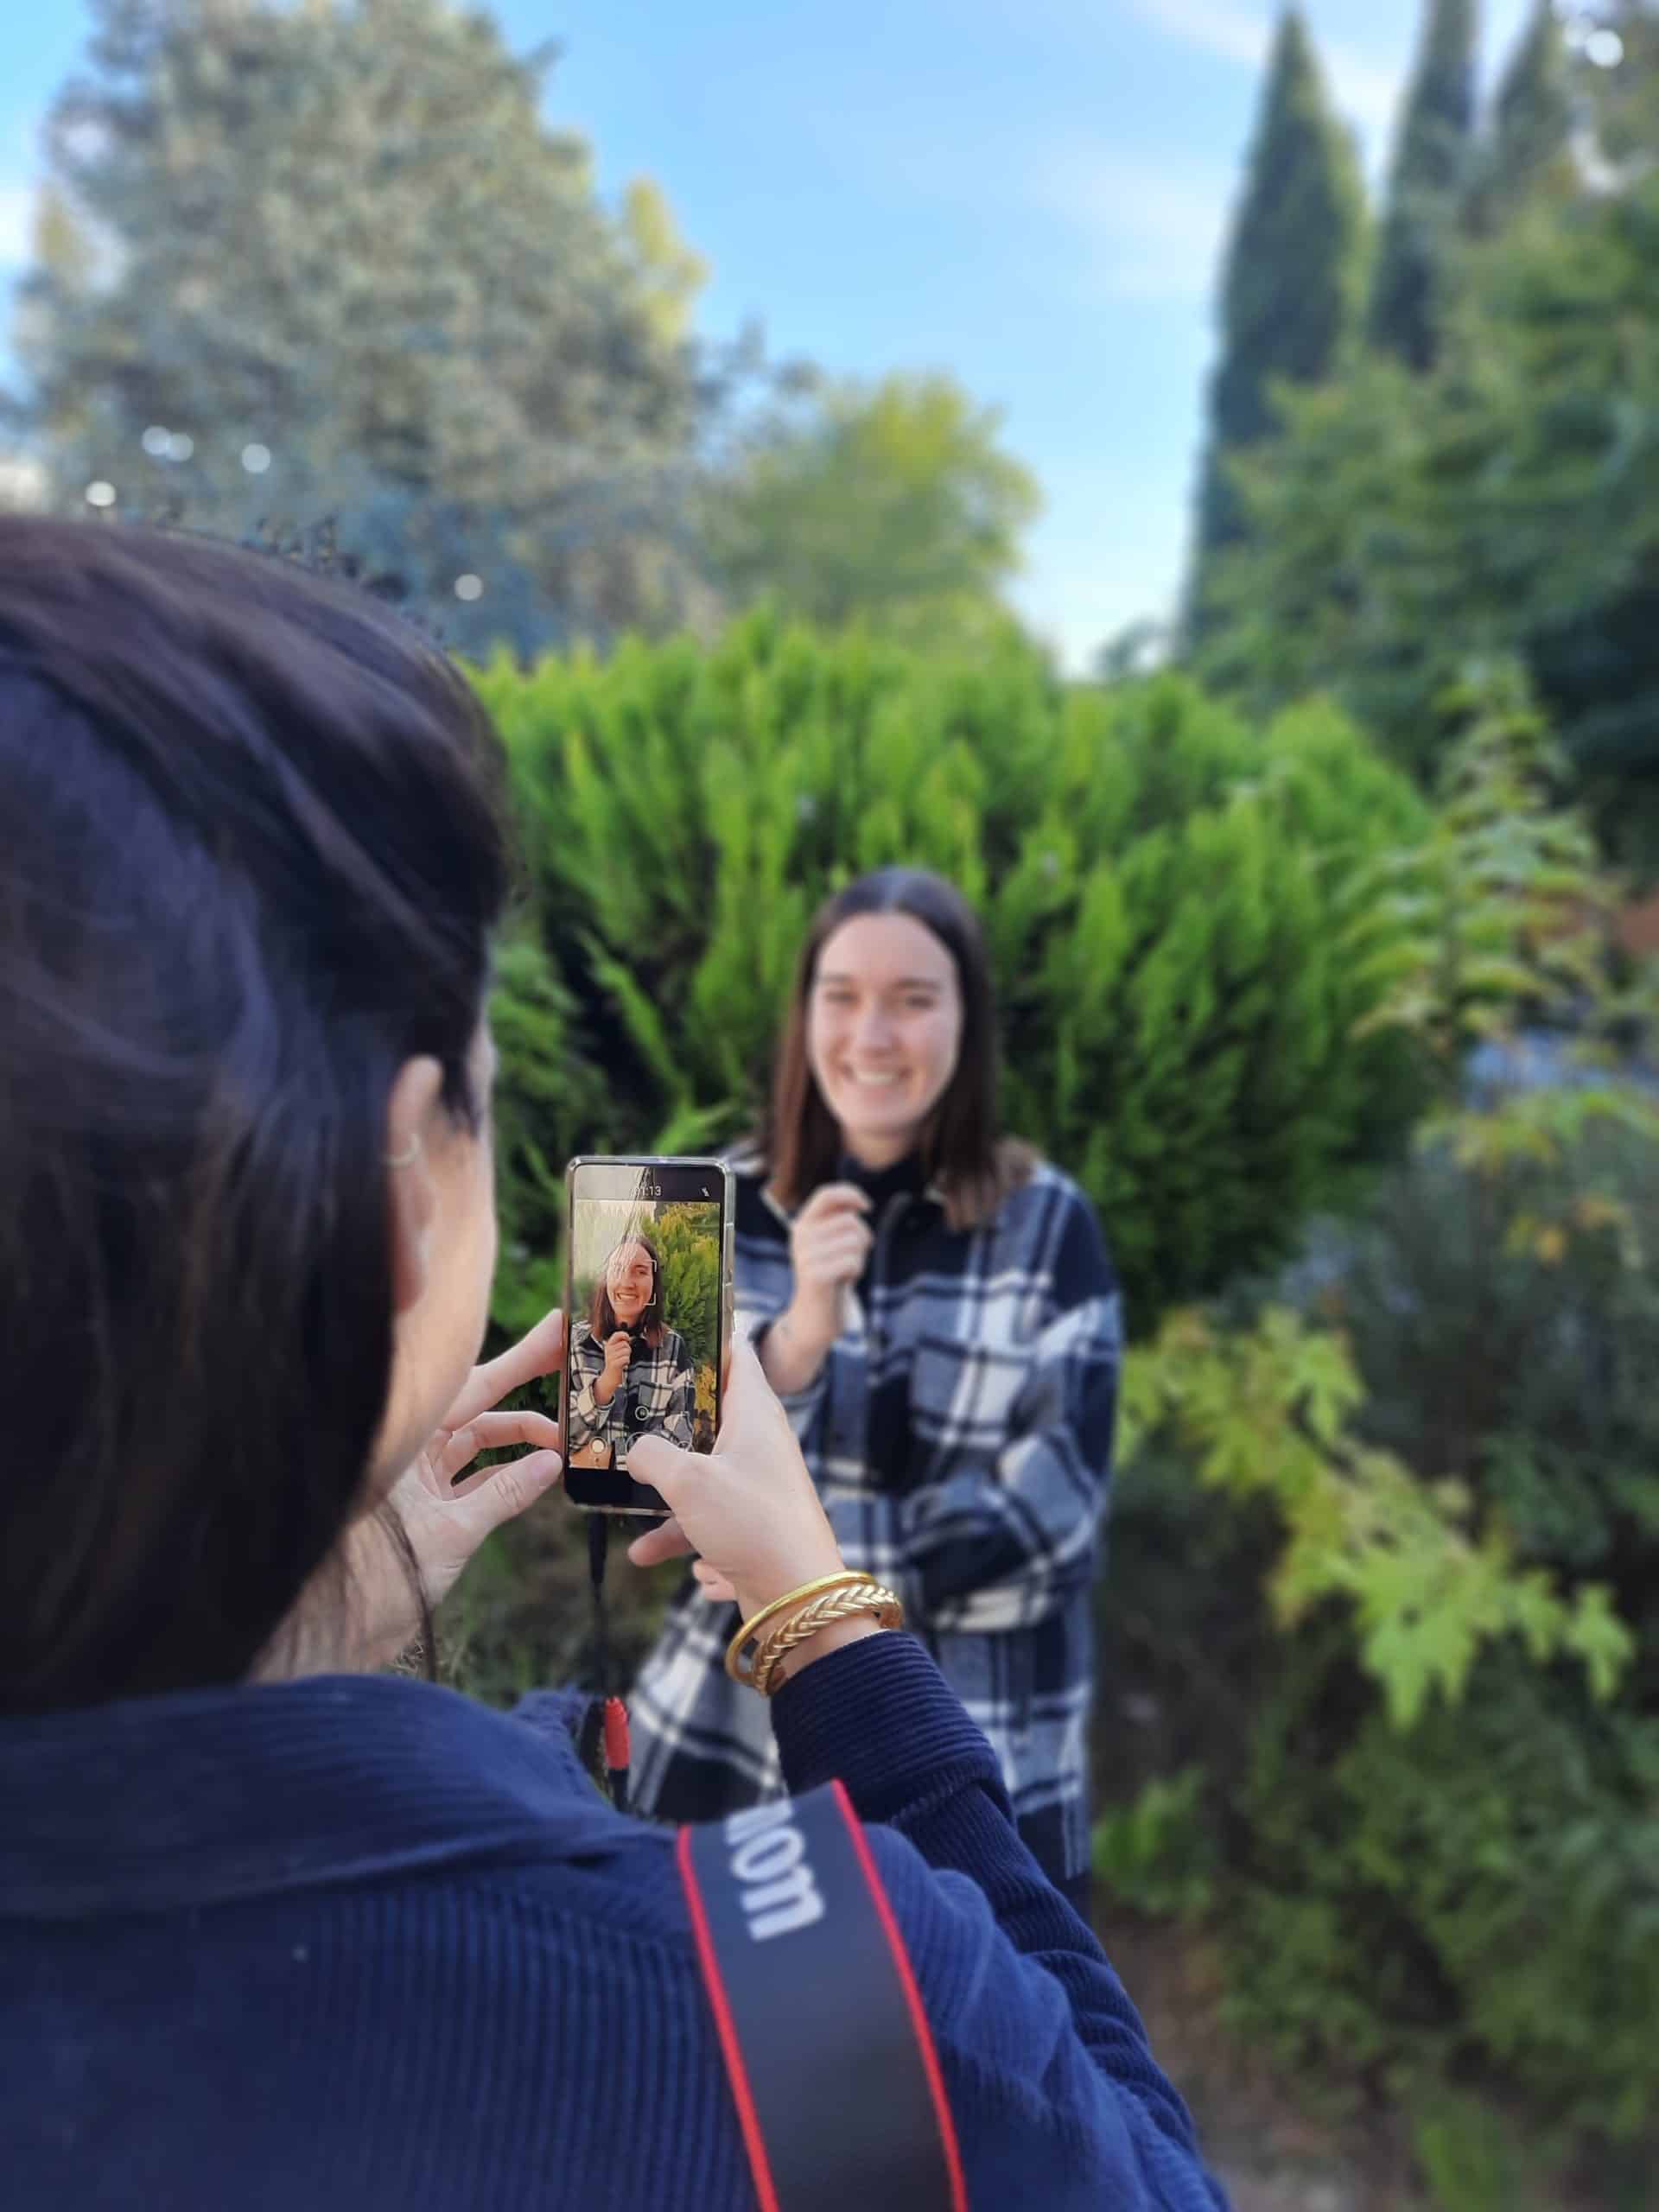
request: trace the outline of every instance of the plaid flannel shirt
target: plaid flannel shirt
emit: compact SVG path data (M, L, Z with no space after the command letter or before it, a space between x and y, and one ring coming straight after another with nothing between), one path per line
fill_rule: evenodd
M868 1569L901 1592L907 1615L997 1752L1023 1836L1053 1878L1072 1881L1089 1866L1088 1726L1093 1692L1092 1592L1109 1481L1122 1315L1116 1280L1090 1204L1066 1176L1042 1164L984 1228L952 1231L937 1195L901 1173L877 1189L871 1262L848 1307L847 1325L809 1389L785 1402L848 1565ZM642 1670L632 1700L634 1801L639 1810L677 1821L712 1819L782 1790L766 1703L725 1676L722 1659L737 1614L687 1582ZM791 1298L788 1223L749 1162L740 1164L735 1247L738 1325L760 1337Z
M569 1446L574 1451L597 1440L612 1444L613 1467L626 1470L629 1434L658 1433L681 1449L690 1450L694 1438L695 1372L683 1338L667 1327L655 1350L636 1342L624 1380L608 1404L600 1404L593 1392L605 1364L604 1346L584 1319L572 1330L570 1357L574 1388L570 1408Z

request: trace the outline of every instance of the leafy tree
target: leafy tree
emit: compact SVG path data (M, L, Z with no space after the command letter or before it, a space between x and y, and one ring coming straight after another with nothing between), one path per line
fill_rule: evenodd
M709 492L704 514L715 575L737 607L768 597L785 613L834 629L860 619L879 632L918 642L993 638L1007 624L997 595L1020 563L1021 535L1039 510L1034 478L1000 445L997 411L977 406L950 377L891 375L873 386L850 382L816 385L752 428Z
M1281 18L1223 277L1223 353L1211 390L1210 442L1200 491L1195 575L1191 594L1192 620L1201 628L1207 583L1216 554L1247 534L1247 518L1231 475L1232 457L1272 434L1279 426L1274 386L1282 379L1306 385L1323 382L1335 369L1357 309L1365 219L1363 188L1351 135L1334 115L1301 11L1291 7Z
M1477 0L1429 0L1423 41L1407 99L1391 175L1369 312L1371 343L1421 372L1435 359L1446 306L1446 262L1469 184L1475 119Z
M611 629L697 600L677 515L702 392L683 338L701 267L679 243L659 194L639 187L618 216L598 202L583 143L545 127L537 111L550 50L514 57L488 18L432 0L317 0L298 10L263 0L98 0L90 67L60 95L46 131L48 219L17 322L29 422L60 500L79 504L89 482L111 485L123 511L181 504L193 523L239 532L262 517L303 525L336 513L364 562L422 602L463 645L505 637L524 652L552 637Z

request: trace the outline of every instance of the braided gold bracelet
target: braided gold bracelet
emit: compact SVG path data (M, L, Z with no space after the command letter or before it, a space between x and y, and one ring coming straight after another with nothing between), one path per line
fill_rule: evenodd
M725 1671L734 1682L747 1685L753 1682L753 1672L744 1672L739 1664L741 1654L748 1644L757 1640L762 1629L789 1607L827 1592L868 1583L874 1579L863 1571L844 1570L798 1586L763 1607L741 1624L729 1643L725 1660Z
M874 1577L865 1570L843 1570L836 1573L816 1579L786 1592L763 1607L741 1625L728 1647L724 1669L732 1681L744 1686L754 1686L759 1654L747 1672L740 1663L742 1652L753 1643L758 1643L761 1631L780 1614L797 1605L852 1589L862 1591L880 1590L882 1599L892 1596L878 1585ZM870 1600L867 1598L852 1611L870 1610Z
M904 1608L896 1593L869 1577L858 1586L849 1586L821 1594L781 1623L760 1644L753 1659L750 1678L754 1689L769 1698L780 1685L779 1669L786 1655L832 1623L873 1615L879 1627L890 1630L903 1625Z

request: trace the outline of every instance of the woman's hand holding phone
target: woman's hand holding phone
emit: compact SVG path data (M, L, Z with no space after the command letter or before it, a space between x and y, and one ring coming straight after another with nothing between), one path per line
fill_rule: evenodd
M838 1546L788 1421L747 1338L739 1334L733 1342L721 1427L711 1454L682 1452L658 1435L644 1435L630 1446L630 1468L662 1494L675 1517L637 1538L628 1549L633 1563L645 1567L694 1553L696 1579L710 1599L735 1600L744 1618L804 1583L842 1571ZM876 1630L873 1619L834 1624L789 1656L784 1672Z
M594 1397L600 1405L609 1405L624 1380L632 1356L632 1339L626 1330L618 1330L607 1339L604 1350L604 1366L594 1386Z
M794 1219L790 1236L794 1291L790 1305L767 1336L765 1356L766 1370L775 1389L785 1395L805 1388L817 1373L842 1329L847 1292L857 1282L868 1264L873 1240L868 1196L852 1184L826 1185L813 1194Z
M280 1657L266 1664L264 1674L316 1672L327 1668L369 1669L391 1663L416 1635L421 1622L408 1567L412 1558L429 1608L440 1604L486 1535L530 1507L560 1479L563 1440L556 1424L534 1409L498 1410L501 1400L529 1382L558 1371L563 1356L566 1325L556 1309L499 1357L475 1368L425 1447L388 1492L384 1503L402 1528L407 1551L391 1535L381 1513L361 1514L346 1534L346 1554L353 1604L342 1613L334 1583L321 1578L302 1594ZM465 1471L481 1452L518 1444L531 1446L518 1457L468 1474Z

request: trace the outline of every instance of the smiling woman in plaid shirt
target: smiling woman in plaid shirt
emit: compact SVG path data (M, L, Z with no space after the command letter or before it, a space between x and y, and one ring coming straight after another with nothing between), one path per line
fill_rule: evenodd
M917 1629L999 1755L1022 1834L1052 1879L1084 1903L1090 1865L1087 1740L1092 1689L1091 1592L1109 1480L1122 1318L1116 1282L1091 1206L1073 1182L998 1130L995 1011L982 934L970 906L938 877L893 868L861 880L825 905L808 937L779 1061L766 1143L738 1162L737 1310L789 1412L848 1567L868 1568L899 1591ZM677 1821L707 1820L781 1789L766 1702L737 1688L721 1669L734 1622L728 1587L700 1564L645 1666L634 1694L633 1788L639 1808Z
M589 1315L572 1330L571 1360L573 1387L568 1443L571 1465L626 1468L629 1437L648 1433L662 1435L679 1448L690 1450L694 1435L695 1370L684 1338L663 1320L661 1257L648 1236L636 1230L621 1240L610 1255L594 1289Z

